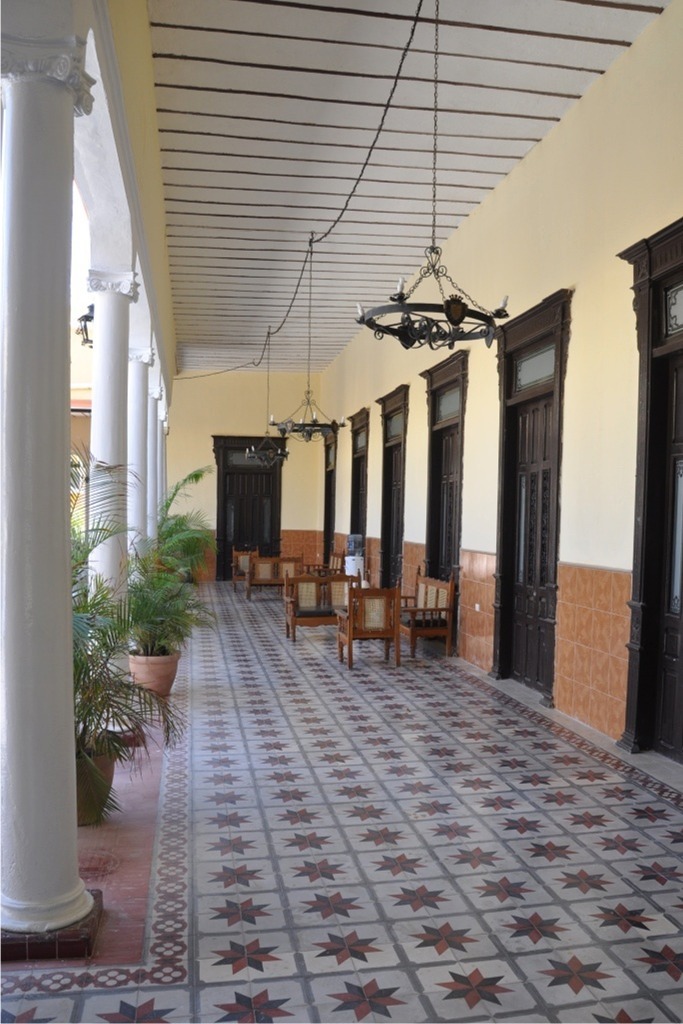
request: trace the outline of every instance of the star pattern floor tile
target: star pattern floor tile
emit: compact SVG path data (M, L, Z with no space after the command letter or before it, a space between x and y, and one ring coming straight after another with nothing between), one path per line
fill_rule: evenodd
M333 628L300 631L295 645L285 639L281 599L260 593L249 603L227 583L203 587L217 615L217 629L198 632L184 658L172 700L185 707L189 727L183 743L165 756L144 958L139 963L74 962L4 968L2 1022L277 1022L677 1021L683 1010L683 796L609 752L446 658L439 644L426 645L399 667L384 663L382 646L360 645L354 672L338 662Z

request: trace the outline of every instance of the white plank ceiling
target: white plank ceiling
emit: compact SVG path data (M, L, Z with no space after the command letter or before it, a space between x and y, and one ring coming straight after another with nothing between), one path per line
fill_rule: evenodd
M192 374L260 364L268 326L276 330L285 318L301 274L311 232L322 235L333 225L358 178L381 119L415 15L418 0L347 0L342 4L296 0L149 0L167 223L180 372ZM446 239L667 5L630 0L440 0L437 241ZM419 22L374 152L343 217L326 238L314 246L312 371L326 367L356 333L356 301L367 308L385 301L401 275L411 277L431 240L434 0L424 0ZM307 271L291 312L271 343L272 370L306 370L308 281Z

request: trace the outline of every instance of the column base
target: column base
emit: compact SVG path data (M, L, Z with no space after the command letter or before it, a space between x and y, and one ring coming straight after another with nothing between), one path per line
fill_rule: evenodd
M22 961L78 959L92 956L103 911L102 890L88 890L93 900L90 912L83 919L70 925L48 932L19 932L3 929L0 934L1 957L3 962L18 962Z

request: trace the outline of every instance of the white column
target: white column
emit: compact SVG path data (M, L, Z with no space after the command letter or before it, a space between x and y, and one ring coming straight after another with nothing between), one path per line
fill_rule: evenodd
M149 376L149 367L154 359L152 349L130 351L129 356L128 401L128 510L129 544L134 547L147 537L147 431Z
M167 413L160 408L159 413L158 436L157 475L158 479L159 501L161 501L165 498L167 491L167 472L166 453Z
M2 831L2 927L19 932L51 931L86 917L93 900L78 876L71 621L69 507L69 297L72 205L74 100L82 112L88 112L92 102L87 92L93 80L83 72L84 44L70 37L52 42L19 41L6 34L1 42L4 97L2 215L4 238L2 262L1 454L0 627ZM55 14L61 17L60 33L70 19L55 3L35 28L49 35ZM30 5L9 1L3 10L4 28L26 15Z
M162 396L162 388L150 389L148 396L147 466L147 534L150 539L157 539L157 527L158 505L160 498L158 479L158 433L159 427L158 404Z
M126 494L127 472L127 403L129 312L130 302L137 299L137 287L134 273L91 270L89 276L89 289L96 293L93 337L92 410L90 445L95 466L94 475L98 463L110 468L107 476L114 474L119 484L114 494L108 497L108 518L120 525L122 532L106 540L96 549L91 558L91 570L101 575L116 587L122 586L125 576L127 510Z

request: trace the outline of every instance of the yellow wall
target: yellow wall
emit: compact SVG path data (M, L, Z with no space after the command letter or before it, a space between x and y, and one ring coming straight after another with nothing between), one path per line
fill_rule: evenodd
M683 0L675 0L571 112L464 223L444 247L444 259L452 276L483 304L494 308L507 293L513 318L560 288L573 289L571 334L565 392L561 481L560 561L629 570L632 557L637 399L637 354L631 290L631 268L615 256L621 249L678 218L683 210L681 115L683 88ZM377 340L364 328L337 359L314 388L323 410L337 417L370 408L368 535L380 535L381 487L381 419L376 400L402 383L410 386L406 476L405 540L421 543L425 540L427 421L424 383L420 371L441 361L449 352L403 351L393 339ZM498 472L499 405L496 353L478 342L471 345L464 441L462 547L492 553L495 549ZM176 382L171 413L169 480L177 479L186 469L212 462L211 433L262 432L264 425L263 374L227 375L194 382ZM322 455L291 442L292 455L284 471L284 528L322 528ZM350 498L350 429L339 434L336 530L348 533ZM272 404L278 416L298 405L305 380L272 374ZM215 481L210 481L201 503L213 514Z
M632 557L637 399L637 356L630 267L615 256L622 248L678 219L683 211L683 98L683 0L675 0L554 129L464 223L444 247L444 260L452 276L484 305L494 308L507 293L513 318L559 289L573 289L571 335L565 394L561 485L560 560L629 569ZM426 409L420 370L439 362L449 353L405 352L391 339L378 340L365 328L323 376L323 405L354 412L364 404L372 407L368 534L379 535L381 437L377 398L401 384L410 384L410 401L406 501L406 540L424 541ZM495 551L499 420L496 354L478 342L471 345L463 475L463 548L480 551ZM338 523L345 513L349 497L343 489ZM350 473L340 459L338 479Z
M193 469L207 465L216 466L211 443L213 435L263 436L266 428L266 377L264 373L235 372L195 379L177 378L169 417L168 454L168 479L170 485ZM288 442L289 456L282 469L282 528L286 530L310 530L319 528L322 520L322 499L324 452L323 443L292 440ZM306 381L306 374L271 374L270 409L277 419L284 419L302 402ZM189 500L193 507L201 508L214 524L216 511L216 478L214 473L192 490ZM311 376L311 385L315 396L318 385L316 375ZM270 434L277 437L276 427L271 427Z

